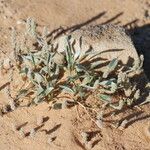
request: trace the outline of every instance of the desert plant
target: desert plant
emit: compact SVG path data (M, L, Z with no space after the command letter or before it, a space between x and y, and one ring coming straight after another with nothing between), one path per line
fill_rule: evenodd
M42 35L36 31L36 23L32 18L28 18L26 22L26 30L24 34L20 41L16 38L17 33L13 27L12 34L12 47L14 51L13 60L11 61L12 65L18 69L20 74L26 83L30 83L31 86L20 90L16 96L15 100L19 100L20 98L25 97L32 94L33 98L31 104L37 104L43 101L52 101L56 100L58 93L64 92L70 95L70 99L74 101L74 104L85 104L86 98L92 93L96 93L97 97L97 102L99 99L105 103L105 107L108 106L112 107L114 109L121 110L125 106L131 106L141 97L141 92L134 80L135 76L142 74L143 56L140 56L140 59L135 61L132 67L122 65L118 58L114 58L113 60L94 59L101 55L102 52L94 52L91 48L87 51L81 50L81 45L79 49L74 49L74 44L77 40L67 35L65 40L66 46L64 53L58 53L54 46L52 41L48 41L47 34L48 36L48 32L46 27L44 27ZM62 103L54 103L53 108L66 108L66 102ZM95 122L101 129L102 126L102 118L98 118ZM1 63L1 69L3 69L3 60ZM58 62L57 59L62 59L62 61ZM13 71L9 73L13 75ZM85 108L90 109L86 105ZM81 36L80 41L83 40ZM59 63L63 61L63 64ZM126 70L123 70L125 66ZM9 92L8 94L9 98L10 96ZM63 79L61 83L62 77Z

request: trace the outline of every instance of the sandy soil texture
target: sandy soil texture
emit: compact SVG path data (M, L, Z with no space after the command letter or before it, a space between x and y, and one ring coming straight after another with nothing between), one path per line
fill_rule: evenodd
M81 106L70 108L72 109L52 110L49 109L49 104L43 103L37 106L27 107L20 107L16 110L0 117L0 149L3 150L82 150L87 149L82 142L80 133L84 131L89 133L92 144L92 150L150 150L150 104L142 106L141 108L136 108L117 112L118 115L112 117L110 113L104 114L108 123L126 119L130 120L127 126L124 130L119 130L110 125L101 130L95 126L95 125L90 119ZM61 26L65 28L78 28L89 24L93 25L111 23L125 27L131 35L134 44L139 54L143 53L145 58L144 65L144 69L148 77L150 78L150 6L150 0L0 0L0 48L9 55L11 51L10 44L11 27L15 27L20 33L24 26L22 23L28 17L33 17L39 25L39 31L42 27L47 26L51 32ZM0 75L0 89L7 85L8 75L4 76ZM16 124L19 128L23 128L26 135L24 139L19 133L13 130L13 125ZM7 103L7 96L0 90L0 107ZM44 120L42 125L37 126L37 118L43 116ZM29 131L34 128L36 130L36 134L33 138L29 135ZM16 77L13 88L17 88L20 80ZM0 59L6 57L0 50ZM47 142L53 137L54 142Z

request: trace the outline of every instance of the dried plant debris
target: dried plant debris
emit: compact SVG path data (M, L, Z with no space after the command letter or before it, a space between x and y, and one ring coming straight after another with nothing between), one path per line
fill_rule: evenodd
M119 127L120 130L124 130L122 129L126 128L126 126L128 122L129 121L125 119L125 120L122 121Z
M93 147L93 143L95 139L96 138L91 139L90 134L90 133L85 132L81 132L82 142L86 149L92 149Z
M30 87L26 87L18 91L18 94L12 99L9 91L7 91L7 95L11 101L10 105L12 110L16 110L16 106L15 102L19 103L20 98L31 96L31 92L33 98L29 105L34 104L36 105L44 101L51 102L55 101L52 107L56 109L68 108L68 101L64 101L59 103L57 100L60 93L67 94L74 103L74 105L81 103L84 105L86 103L86 99L94 92L96 96L98 104L101 101L105 103L100 105L103 110L110 106L113 109L120 110L127 106L134 106L134 104L141 103L140 99L141 99L144 94L143 93L137 84L137 77L143 74L143 69L142 69L144 57L141 55L139 60L134 60L133 66L131 67L124 65L116 58L112 60L94 59L98 56L102 56L100 52L94 52L90 49L86 51L81 50L81 46L78 50L74 48L74 43L77 41L71 37L66 35L66 37L63 42L66 43L65 52L61 53L57 53L57 45L55 48L53 41L49 41L47 37L48 33L48 29L45 26L41 35L37 30L37 25L33 18L28 18L26 22L26 31L22 35L22 37L17 38L17 33L13 27L12 32L12 40L13 58L11 58L11 65L14 69L18 70L20 74L25 82L30 84ZM97 120L95 116L95 121L98 127L102 128L103 118ZM5 69L4 68L4 61L1 61L0 66L1 70ZM150 101L147 99L144 103L142 100L142 105ZM12 72L10 72L10 76L14 75L12 70ZM42 124L42 119L38 124ZM10 77L10 81L12 81L12 77ZM80 41L81 43L82 38L81 36ZM99 105L96 107L100 109Z
M38 118L37 116L37 120L36 124L39 126L40 126L44 123L44 119L43 116L39 116Z
M23 129L24 128L20 128L19 132L19 136L22 138L25 138L25 133Z
M56 137L53 137L49 136L47 142L49 144L51 144L54 140L55 142Z
M34 128L30 130L30 137L33 138L35 137L36 132Z

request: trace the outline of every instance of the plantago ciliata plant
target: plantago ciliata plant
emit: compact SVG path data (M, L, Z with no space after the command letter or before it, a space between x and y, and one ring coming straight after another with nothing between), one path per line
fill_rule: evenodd
M61 54L56 51L58 50L53 48L53 42L48 42L47 36L48 34L47 28L44 27L42 35L36 32L36 23L32 18L28 18L26 25L26 31L23 38L24 39L20 44L17 40L15 31L13 28L12 41L12 46L14 50L14 62L18 62L19 66L18 68L21 75L24 79L32 85L30 88L23 89L18 93L17 98L24 97L28 96L31 91L34 96L32 103L38 104L43 101L52 101L57 97L57 93L63 92L68 93L71 97L69 98L75 102L86 101L86 98L92 93L97 93L97 101L101 100L109 106L114 109L121 110L125 106L130 106L136 102L141 96L141 92L133 81L134 77L142 72L143 56L140 56L139 60L134 62L133 67L127 67L126 71L123 71L123 65L119 67L120 63L117 57L112 60L101 60L100 58L96 61L95 61L97 57L101 55L101 53L95 53L90 49L86 51L81 50L81 46L79 49L74 49L73 44L71 44L77 41L70 36L66 36L66 41L65 39L66 46L65 53ZM32 43L32 47L29 47L28 44L30 38L34 38L34 42ZM63 73L66 75L64 81L60 82ZM101 126L102 120L98 119L97 123ZM117 93L121 93L121 96L117 98L116 97ZM3 62L1 62L1 69L3 69ZM112 101L115 97L117 101ZM101 64L105 64L102 68ZM73 42L70 41L72 38Z

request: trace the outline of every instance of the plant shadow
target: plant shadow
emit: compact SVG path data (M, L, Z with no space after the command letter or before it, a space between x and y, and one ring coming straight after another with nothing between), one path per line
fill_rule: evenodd
M132 40L137 51L139 55L142 54L144 55L144 66L143 64L144 70L145 72L149 80L150 80L150 67L149 69L150 63L150 24L146 24L144 25L140 27L139 27L136 25L130 29L128 29L128 30L131 35Z
M54 132L60 128L61 126L61 124L57 124L57 125L53 127L53 128L49 130L46 129L40 130L43 131L47 134L50 134Z
M76 30L80 29L80 28L90 24L95 21L101 18L102 16L103 18L105 14L106 16L106 13L108 12L104 11L102 12L101 12L95 16L89 19L84 22L77 24L76 24L72 26L68 27L65 29L62 27L52 30L49 34L48 37L51 37L55 34L54 40L55 39L61 35L64 34L68 32L72 32ZM100 24L103 25L101 24L106 24L110 23L114 21L118 18L123 15L123 12L121 12L117 14L112 17L106 21ZM119 24L120 22L120 21L116 23L114 24Z

